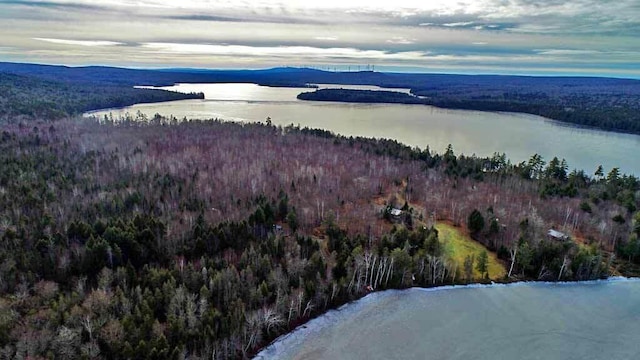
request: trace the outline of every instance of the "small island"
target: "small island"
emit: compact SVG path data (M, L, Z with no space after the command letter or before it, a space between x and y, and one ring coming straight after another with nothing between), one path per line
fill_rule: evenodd
M303 92L296 97L301 100L316 101L329 101L340 102L363 103L417 104L428 105L427 100L410 94L392 91L374 90L337 89L322 89L311 92Z

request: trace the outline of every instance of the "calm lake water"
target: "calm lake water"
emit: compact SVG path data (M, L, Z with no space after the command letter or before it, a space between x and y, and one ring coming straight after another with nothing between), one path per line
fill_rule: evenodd
M607 132L570 126L535 115L442 109L423 105L382 104L356 104L300 101L295 98L300 92L313 90L302 88L274 88L248 84L178 84L164 89L185 92L204 92L205 100L188 100L151 104L140 104L120 109L92 112L99 116L111 113L116 116L128 113L135 115L139 110L151 117L157 113L167 116L171 115L181 118L205 119L214 118L239 121L264 121L269 116L273 124L285 126L291 124L325 129L344 135L395 139L406 144L443 152L448 144L452 144L456 154L463 153L469 155L490 156L495 152L505 152L514 163L527 160L535 153L541 154L547 162L554 156L567 159L570 168L584 169L590 175L601 164L608 170L613 167L619 167L623 172L640 175L640 136ZM333 87L364 89L377 89L371 86L331 85L321 85L320 88ZM390 90L408 92L407 88Z
M290 334L284 336L258 355L256 359L422 359L506 359L510 360L543 359L617 360L640 359L640 282L636 280L617 279L592 283L552 284L518 284L483 287L463 287L432 289L416 289L376 293L317 318Z

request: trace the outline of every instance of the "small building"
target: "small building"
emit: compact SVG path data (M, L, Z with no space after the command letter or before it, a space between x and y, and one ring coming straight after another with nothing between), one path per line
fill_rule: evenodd
M553 229L550 229L548 232L548 236L552 239L556 240L563 241L569 240L570 237L568 235Z
M390 215L393 217L398 217L402 215L402 210L396 208L392 208L390 211Z
M388 221L395 223L399 223L403 221L404 217L404 213L405 212L400 209L393 207L389 205L384 208L383 213L382 213L384 218Z

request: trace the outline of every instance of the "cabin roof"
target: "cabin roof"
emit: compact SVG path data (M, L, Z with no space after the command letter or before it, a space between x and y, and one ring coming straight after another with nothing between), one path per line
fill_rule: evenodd
M390 214L393 216L400 216L402 214L402 210L394 208L392 210L391 208Z
M569 236L563 233L553 229L551 229L548 231L548 235L551 237L564 240L569 238Z

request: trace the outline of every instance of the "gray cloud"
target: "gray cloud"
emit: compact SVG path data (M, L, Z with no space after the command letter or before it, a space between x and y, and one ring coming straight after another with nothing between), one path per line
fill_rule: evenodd
M291 24L327 24L327 22L318 21L313 19L304 19L280 16L279 17L273 16L260 16L256 15L252 16L224 16L195 14L186 14L184 15L176 15L162 16L150 15L149 18L161 18L171 20L189 21L208 22L239 22L262 23Z
M6 6L17 6L35 8L55 9L70 10L91 10L106 9L105 7L87 3L66 2L52 1L43 1L21 0L3 0L2 4Z
M571 2L555 0L461 0L457 2L396 0L393 6L385 2L370 6L363 0L352 2L329 0L311 5L292 1L260 0L255 2L182 0L179 7L167 0L110 0L106 2L83 0L51 0L43 1L12 0L0 2L0 60L80 64L104 64L134 66L261 67L289 64L337 63L356 64L364 61L391 68L403 67L410 68L515 72L559 71L567 74L588 70L597 73L613 72L628 76L640 76L640 70L636 69L640 46L635 38L640 35L640 7L637 0L600 1L594 0L578 0Z

